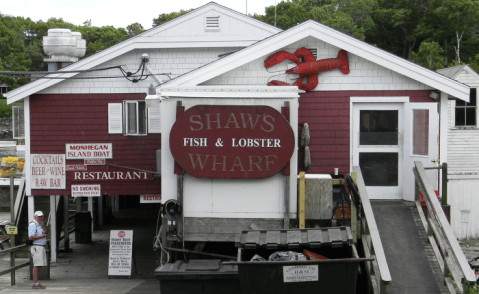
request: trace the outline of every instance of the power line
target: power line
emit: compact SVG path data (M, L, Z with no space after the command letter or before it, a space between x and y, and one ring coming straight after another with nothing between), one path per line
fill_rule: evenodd
M162 75L166 75L171 80L170 73L149 74L147 75L144 74L146 60L142 60L142 61L138 69L134 73L124 70L121 65L97 69L77 70L43 71L0 71L0 77L7 78L24 78L26 74L29 78L47 79L93 79L120 78L124 78L134 83L145 80L150 76ZM112 69L119 69L123 76L104 76L82 77L66 77L50 76L52 75L72 73L84 73L102 71L109 70ZM141 69L141 74L137 76L137 74Z

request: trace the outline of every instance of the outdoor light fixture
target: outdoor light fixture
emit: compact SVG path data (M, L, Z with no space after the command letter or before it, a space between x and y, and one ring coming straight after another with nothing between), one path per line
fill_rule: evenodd
M149 89L148 87L147 95L145 98L146 107L149 108L155 108L159 107L160 103L162 99L156 92L156 88L152 85L154 84L150 84Z
M437 100L439 97L439 92L437 91L431 91L430 95L428 96L431 98Z

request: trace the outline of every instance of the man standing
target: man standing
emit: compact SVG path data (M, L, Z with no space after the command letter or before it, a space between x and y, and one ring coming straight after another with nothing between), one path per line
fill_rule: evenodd
M46 287L38 283L38 279L40 270L42 266L47 266L47 257L45 248L47 239L47 231L44 224L43 220L44 216L41 210L34 213L34 221L30 222L29 226L28 231L29 240L33 241L33 245L31 247L31 254L33 262L33 267L32 274L34 283L32 289L46 289Z

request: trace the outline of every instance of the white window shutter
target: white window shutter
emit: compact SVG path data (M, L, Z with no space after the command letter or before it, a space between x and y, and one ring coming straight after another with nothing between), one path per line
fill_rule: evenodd
M160 108L158 107L154 107L152 108L148 108L148 133L161 133L161 121Z
M111 134L121 134L123 133L122 112L122 103L108 103L108 133Z

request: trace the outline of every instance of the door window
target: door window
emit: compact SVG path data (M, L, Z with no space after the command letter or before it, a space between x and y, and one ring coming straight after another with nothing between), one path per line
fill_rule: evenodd
M360 145L398 145L398 110L360 110Z
M419 155L428 156L429 152L429 109L414 109L413 112L413 155Z
M398 153L393 152L389 153L381 152L360 152L359 155L359 164L364 180L366 186L398 186Z

